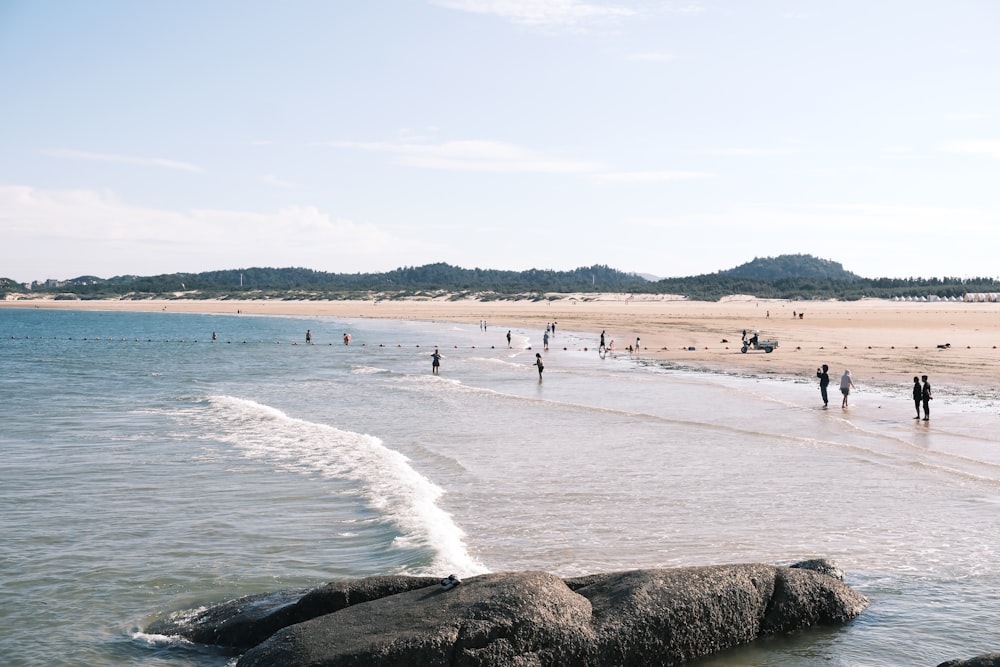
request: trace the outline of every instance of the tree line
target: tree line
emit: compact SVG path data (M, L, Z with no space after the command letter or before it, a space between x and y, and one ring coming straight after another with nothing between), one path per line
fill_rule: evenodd
M789 255L776 258L758 259L731 270L691 277L651 280L601 264L565 271L545 270L509 271L477 268L466 269L443 263L403 267L384 273L331 273L302 268L253 268L146 276L118 276L108 279L86 276L51 285L33 287L31 293L53 294L64 299L148 298L321 299L387 299L446 295L484 300L519 298L545 299L557 294L623 293L653 295L680 295L693 300L714 301L727 295L742 294L775 299L856 299L935 296L949 298L977 292L1000 293L1000 281L992 278L863 278L842 270L840 264L803 255ZM25 292L24 287L11 280L0 278L0 296Z

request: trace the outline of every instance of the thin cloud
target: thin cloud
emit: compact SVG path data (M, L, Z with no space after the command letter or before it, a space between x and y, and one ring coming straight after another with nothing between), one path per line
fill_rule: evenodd
M271 174L266 174L259 178L260 182L270 186L282 189L296 189L300 187L299 184L283 180Z
M607 169L606 165L590 161L549 157L509 143L485 140L466 140L462 141L448 141L436 144L411 142L330 142L330 146L391 154L395 163L412 167L441 170L505 173L520 173L585 174Z
M624 7L581 2L577 0L432 0L433 4L449 9L473 13L493 15L521 25L537 27L572 27L632 17L638 14L636 10Z
M654 170L644 171L612 172L594 175L596 179L603 182L626 183L658 183L682 180L712 178L712 174L706 172L684 171Z
M662 52L647 52L643 53L636 53L625 55L625 61L652 62L671 62L676 60L676 56L670 53Z
M973 113L950 113L943 116L944 120L957 121L986 120L992 118L991 114L983 113Z
M742 147L726 147L728 148L708 149L699 152L700 154L712 156L735 157L750 157L769 156L786 155L790 154L790 150L776 149L769 149Z
M915 160L920 158L921 156L916 149L910 146L888 146L883 148L881 152L877 157L888 160Z
M941 146L941 150L945 152L963 154L983 155L995 159L1000 159L1000 140L975 140L973 141L962 141L945 143Z
M360 270L373 265L404 265L407 257L433 251L430 242L402 237L383 226L336 217L316 207L297 205L266 212L243 210L203 209L180 211L131 205L106 192L87 190L42 190L26 186L0 186L0 226L5 230L5 269L11 276L26 280L50 277L63 278L90 274L105 275L168 273L245 266L305 266L325 270Z
M61 158L103 162L107 162L172 169L200 173L204 171L201 167L187 162L161 158L151 158L61 149L42 151L47 155Z
M608 164L598 161L552 157L510 143L485 140L467 140L432 143L407 141L391 142L329 142L328 146L390 154L395 164L424 169L475 172L567 175L585 177L607 183L656 183L713 177L710 173L679 170L619 170Z

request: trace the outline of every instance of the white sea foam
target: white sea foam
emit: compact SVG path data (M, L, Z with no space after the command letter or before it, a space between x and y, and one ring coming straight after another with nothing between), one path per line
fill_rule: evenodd
M351 373L357 375L367 375L372 374L385 373L389 372L388 369L380 368L369 366L356 366L351 369Z
M192 643L185 638L178 635L167 635L147 633L138 630L131 633L131 638L136 641L152 647L158 647L174 645L187 645Z
M249 457L266 461L283 469L308 474L319 474L327 478L353 481L361 485L359 490L370 505L397 527L402 535L394 542L397 546L433 549L435 556L429 572L434 574L445 571L468 575L486 572L486 568L470 556L464 542L464 533L437 503L444 491L415 470L404 455L387 447L376 437L291 417L277 409L252 401L229 396L213 396L209 401L220 409L217 417L226 422L225 440L244 450Z

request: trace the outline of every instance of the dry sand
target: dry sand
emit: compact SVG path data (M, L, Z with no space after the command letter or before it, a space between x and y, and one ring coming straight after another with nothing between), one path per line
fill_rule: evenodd
M192 312L330 316L466 322L475 325L485 319L500 339L508 328L535 329L540 338L547 322L557 322L557 331L593 332L590 349L596 349L602 329L620 353L641 338L641 356L701 367L721 368L763 375L814 377L818 365L829 364L834 381L848 367L859 384L868 381L909 385L914 375L929 374L935 386L948 385L997 389L1000 384L1000 303L858 301L854 302L757 300L751 297L731 297L718 302L697 302L657 296L632 298L625 295L562 295L546 301L403 300L397 301L275 301L163 300L135 301L60 301L36 299L0 302L0 307L18 307L102 310ZM781 346L772 353L739 351L742 329L759 329L762 338L779 340ZM563 348L553 344L552 356Z

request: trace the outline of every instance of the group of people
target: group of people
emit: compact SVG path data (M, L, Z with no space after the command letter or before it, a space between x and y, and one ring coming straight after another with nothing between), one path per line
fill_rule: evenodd
M914 419L921 420L921 407L923 407L923 421L929 421L930 411L929 403L932 398L931 387L926 374L919 378L914 375L913 382L913 392L912 394L916 410L916 415Z
M916 415L913 419L921 419L921 408L923 408L923 420L928 421L930 414L929 402L933 398L927 374L920 377L914 376L912 395L916 410ZM817 368L817 375L824 407L828 406L828 387L830 383L829 368L828 364L823 364L821 368ZM843 397L842 402L842 408L847 408L850 393L855 387L850 370L845 370L840 381L840 389Z
M309 345L313 344L313 337L311 329L307 329L305 336L305 342ZM343 333L343 339L344 345L350 345L352 338L351 334L347 333ZM215 334L213 331L213 336L212 340L215 341Z
M828 404L828 387L830 383L829 368L828 364L823 364L822 367L817 369L817 376L819 379L821 395L825 408ZM840 388L843 396L842 403L842 408L848 408L848 398L851 390L855 387L850 370L845 370L840 381Z
M435 346L435 350L431 353L432 361L432 374L439 376L441 359L443 358L437 346ZM549 342L550 334L554 336L555 323L547 324L543 337L544 347L546 351L549 349ZM544 368L543 360L540 353L536 353L535 360L532 365L537 367L539 382L541 382ZM508 347L511 348L512 333L509 329L506 335ZM485 321L482 321L481 326L485 329Z
M615 352L615 342L612 338L610 342L606 342L606 330L601 331L597 352L603 356L606 352ZM630 355L634 353L638 354L641 349L641 339L637 335L634 347L630 345L627 350Z

